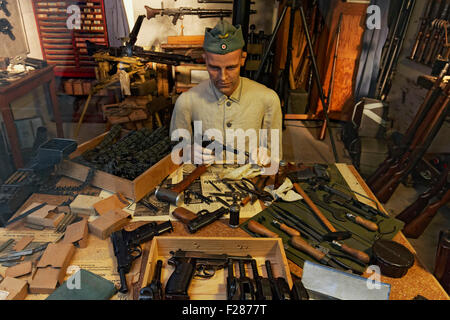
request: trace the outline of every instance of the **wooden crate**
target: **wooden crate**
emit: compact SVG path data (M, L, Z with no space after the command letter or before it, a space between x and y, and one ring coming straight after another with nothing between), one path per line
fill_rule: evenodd
M273 273L275 277L281 277L285 278L291 288L292 286L292 280L287 260L281 239L257 238L240 238L204 237L170 237L160 236L154 238L151 245L147 264L145 268L142 287L147 286L151 282L156 264L158 260L162 260L163 264L161 275L161 281L164 288L175 267L168 264L168 260L171 256L170 251L175 251L179 249L187 251L199 251L211 254L225 254L239 256L251 255L256 260L260 276L267 277L265 266L265 260L271 261ZM189 287L188 294L191 300L226 300L226 280L228 273L227 268L216 271L215 276L206 280L193 278ZM253 273L250 264L246 264L246 275L252 279ZM235 263L235 276L239 277L238 263Z
M136 202L140 201L143 197L160 184L165 178L176 170L180 165L173 163L171 159L171 153L133 180L130 180L109 174L109 173L97 170L93 179L90 185L115 193L120 192L126 197ZM79 156L88 150L92 149L99 144L108 133L105 133L92 139L78 146L77 150L70 155L68 160L64 160L59 167L58 173L81 181L84 181L89 171L89 167L70 160Z

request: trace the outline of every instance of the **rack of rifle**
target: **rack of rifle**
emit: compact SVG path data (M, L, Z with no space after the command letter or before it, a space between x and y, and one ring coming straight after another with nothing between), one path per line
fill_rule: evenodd
M450 83L443 83L444 76L447 72L448 67L448 63L435 83L429 91L413 120L400 142L390 150L390 154L387 158L378 168L372 176L368 179L367 183L380 201L385 204L391 197L401 182L405 180L412 172L424 156L442 127L448 115L448 106L450 99Z
M409 57L410 59L430 66L434 64L438 58L447 61L450 53L450 47L448 41L448 22L450 18L450 1L446 0L434 0L428 2L424 15L421 19L421 23L413 48Z

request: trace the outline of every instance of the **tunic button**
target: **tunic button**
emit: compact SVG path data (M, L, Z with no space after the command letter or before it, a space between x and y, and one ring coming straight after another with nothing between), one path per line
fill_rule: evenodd
M232 103L231 101L227 101L226 105L229 107L233 104Z
M229 129L232 125L232 123L230 122L229 123L228 121L227 126Z

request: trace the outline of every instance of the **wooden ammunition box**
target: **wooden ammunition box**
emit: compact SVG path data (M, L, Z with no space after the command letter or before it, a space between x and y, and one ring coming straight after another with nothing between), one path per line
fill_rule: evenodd
M90 185L115 193L121 193L127 198L137 202L162 182L165 178L176 170L180 165L173 163L171 159L171 153L166 156L134 180L130 180L97 170L93 179ZM84 182L89 171L89 167L70 160L79 156L85 152L92 149L99 144L108 133L108 131L78 146L77 150L70 155L68 160L65 160L60 164L58 173Z
M144 273L142 287L147 286L151 282L156 264L158 260L162 260L163 264L161 275L161 282L165 285L175 268L166 262L171 256L170 251L176 252L179 249L187 251L198 251L209 254L226 254L232 256L245 256L249 255L256 260L258 268L258 272L260 276L267 277L265 262L267 259L271 262L273 277L284 277L291 288L293 285L287 260L281 239L257 238L249 238L191 237L176 237L158 236L153 239L149 252L148 261ZM192 279L188 290L189 300L226 300L226 288L228 271L226 267L215 272L214 276L208 279ZM250 263L245 264L247 278L253 278L253 272ZM239 265L236 261L234 265L234 276L239 277Z

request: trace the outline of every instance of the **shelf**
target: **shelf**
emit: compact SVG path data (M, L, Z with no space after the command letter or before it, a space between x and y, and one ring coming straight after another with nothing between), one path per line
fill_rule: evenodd
M45 60L52 64L56 65L55 70L55 76L66 77L95 78L95 68L96 64L93 58L87 55L85 41L88 40L101 45L109 45L108 38L104 6L103 0L93 0L87 1L67 0L63 1L51 0L44 1L38 0L32 0L33 8L40 38L42 53ZM80 28L69 30L67 27L66 22L72 14L67 12L67 8L71 5L76 5L80 6L81 22Z

